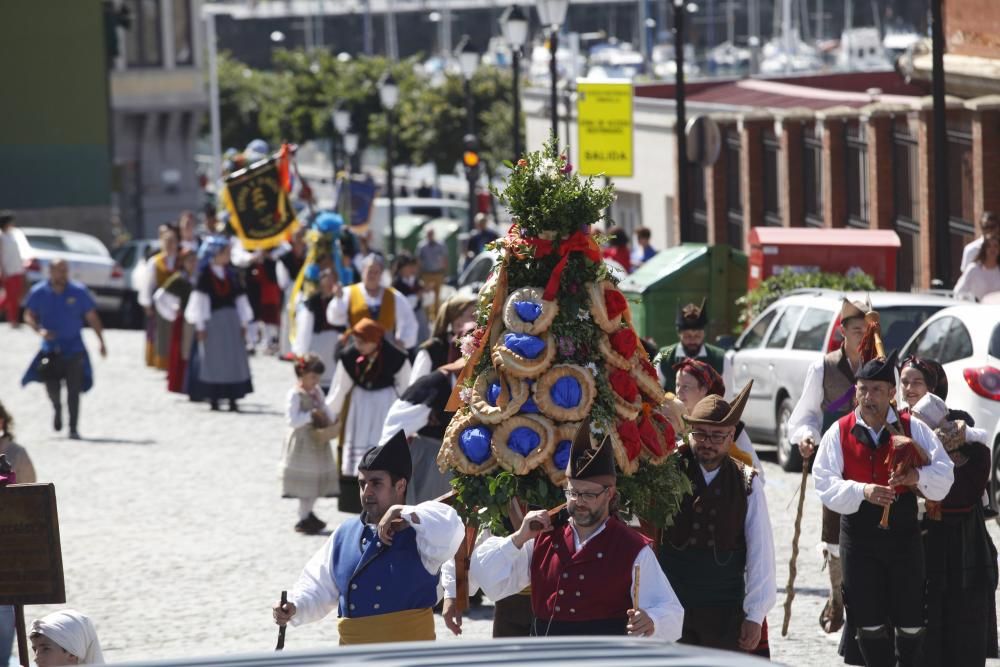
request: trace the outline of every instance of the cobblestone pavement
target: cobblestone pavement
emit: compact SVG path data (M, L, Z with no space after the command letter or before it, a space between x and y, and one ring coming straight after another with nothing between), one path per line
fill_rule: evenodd
M242 402L242 414L210 413L207 408L166 392L164 375L142 365L143 338L140 332L108 331L109 359L94 358L95 386L82 400L80 430L86 440L78 443L52 431L50 407L41 384L20 388L19 379L39 340L27 327L13 332L3 324L0 335L0 398L16 418L17 440L29 450L41 480L56 484L66 581L67 604L94 617L108 662L272 649L277 634L269 610L283 588L291 588L302 566L326 538L294 534L295 502L280 499L277 463L284 434L283 399L294 378L290 365L265 356L252 359L255 393ZM817 550L821 506L810 490L806 503L795 605L788 639L779 637L799 475L782 472L765 452L766 487L778 555L779 606L770 614L772 650L775 660L794 665L837 665L836 642L819 631L817 620L828 583ZM332 616L321 623L288 629L287 648L312 648L336 645L336 620ZM465 620L465 636L489 637L493 612L488 603ZM334 500L319 501L316 514L333 525L349 517L336 512ZM28 622L53 608L37 606L26 609ZM439 639L455 640L437 617ZM90 332L84 334L92 350L97 346Z

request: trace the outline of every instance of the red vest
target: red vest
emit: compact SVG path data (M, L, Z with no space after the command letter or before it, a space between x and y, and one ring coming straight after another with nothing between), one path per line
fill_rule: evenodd
M891 445L891 439L875 449L855 437L852 431L857 423L856 411L852 411L838 420L840 431L840 439L844 463L843 472L843 479L867 484L871 483L884 486L888 485L890 474L887 458ZM910 415L905 412L898 415L905 436L911 437ZM899 488L896 492L907 492L910 490Z
M536 538L531 564L531 594L533 613L543 623L550 619L557 621L588 621L612 618L625 618L627 610L632 608L631 590L634 561L641 549L650 544L650 540L629 527L617 518L610 518L601 532L584 545L580 551L574 553L573 529L569 525Z

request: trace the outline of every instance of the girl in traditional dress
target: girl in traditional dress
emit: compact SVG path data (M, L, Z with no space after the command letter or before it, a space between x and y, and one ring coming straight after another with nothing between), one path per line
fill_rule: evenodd
M229 267L230 253L229 239L215 235L206 239L199 251L200 271L184 313L185 319L196 329L196 340L193 344L186 381L186 390L192 401L209 400L212 411L218 411L220 399L228 399L230 412L238 411L237 400L253 391L247 353L243 343L246 325L253 319L253 314L243 288L234 271Z
M410 384L439 367L455 361L462 356L456 341L456 335L467 323L475 321L477 298L474 294L455 293L437 311L431 336L419 346L417 354L414 360L410 380Z
M194 336L194 327L184 319L184 313L192 290L197 264L197 253L185 247L179 254L179 269L154 293L153 302L159 316L172 323L167 374L168 392L183 393L186 372Z
M327 526L312 511L317 498L337 496L339 489L337 467L330 443L335 415L326 404L319 384L325 370L325 365L316 354L311 354L295 359L295 371L298 381L288 394L286 418L291 430L285 440L281 464L283 497L299 499L299 520L295 527L296 532L315 534Z
M407 386L411 369L406 353L385 339L385 330L371 318L363 318L347 331L352 341L340 354L327 402L332 413L338 417L341 424L340 445L341 491L338 503L339 511L360 513L361 509L357 479L358 464L367 450L378 445L384 424L390 407Z
M327 309L331 301L342 292L333 268L319 269L319 265L311 265L307 270L307 275L315 270L319 274L313 277L318 280L319 289L308 298L300 302L297 309L295 321L295 338L293 346L294 351L299 357L313 353L323 362L325 369L320 380L320 385L324 393L329 391L337 361L340 338L344 332L344 328L331 325L327 319Z

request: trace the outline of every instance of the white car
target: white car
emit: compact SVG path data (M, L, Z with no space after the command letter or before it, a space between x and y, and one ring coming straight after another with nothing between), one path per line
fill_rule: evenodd
M106 246L95 236L78 232L45 228L23 227L18 237L19 249L26 264L26 281L31 285L48 278L48 264L57 259L64 259L69 264L69 277L84 284L91 292L96 302L98 310L103 313L119 313L122 304L124 292L123 283L124 272L111 256Z
M988 431L993 454L992 489L994 501L1000 498L1000 416L1000 305L969 304L951 307L940 311L926 321L902 349L901 358L911 354L935 360L943 366L948 380L947 404L950 408L964 410L974 418L976 427Z
M441 198L397 197L394 201L395 214L396 218L409 215L416 216L425 216L429 219L445 218L462 223L463 227L468 222L468 201ZM382 249L389 232L389 199L385 197L377 197L374 202L370 224L371 239L376 248Z
M727 391L732 395L752 378L754 382L743 417L749 436L755 440L777 444L777 459L783 469L790 471L801 469L801 459L796 448L789 443L788 420L801 394L808 367L825 353L836 349L840 346L839 315L842 297L864 301L868 294L821 289L802 289L789 293L765 309L738 338L732 349L726 352L725 377ZM870 296L874 309L879 312L886 351L901 348L921 324L939 310L957 303L953 298L935 295L893 292L872 292Z
M111 251L112 256L122 268L124 275L122 279L122 284L124 291L120 314L120 320L119 325L125 328L141 327L144 321L144 312L138 301L138 294L145 286L148 277L146 269L146 260L159 250L159 239L135 239L127 242Z

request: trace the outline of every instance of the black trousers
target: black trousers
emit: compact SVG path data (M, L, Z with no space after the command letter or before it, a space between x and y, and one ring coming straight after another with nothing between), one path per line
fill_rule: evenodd
M72 432L77 429L79 413L79 401L84 375L84 360L83 353L65 357L65 375L63 379L46 381L45 384L47 392L56 414L61 416L62 409L61 400L61 387L64 382L67 390L67 404L69 416L69 427Z
M697 607L685 608L682 634L679 643L695 645L710 648L733 651L742 651L738 645L742 624L745 616L741 603L725 607Z
M517 594L495 601L492 637L527 637L531 636L534 618L531 605L531 596L524 594Z

